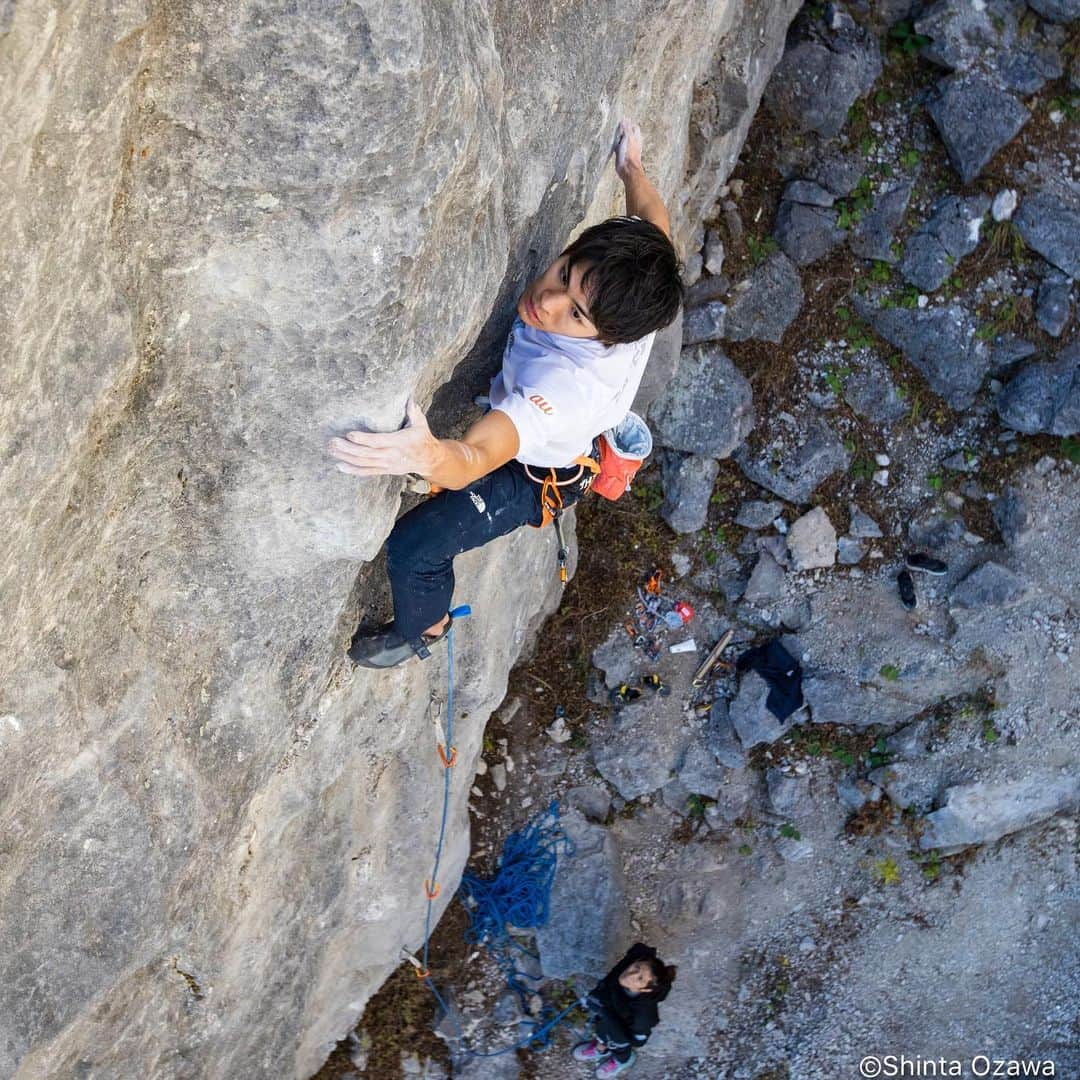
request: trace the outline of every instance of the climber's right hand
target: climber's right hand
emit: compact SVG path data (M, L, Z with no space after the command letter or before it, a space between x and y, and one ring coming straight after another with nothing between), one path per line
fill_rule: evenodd
M358 476L403 475L413 473L425 477L436 468L443 455L441 442L432 435L424 413L410 396L406 408L407 425L397 431L385 433L356 431L349 431L342 437L331 439L328 447L329 453L339 461L337 467L340 471Z
M628 117L621 120L616 133L612 149L615 156L615 166L617 174L625 181L628 175L635 170L642 170L642 140L640 127Z

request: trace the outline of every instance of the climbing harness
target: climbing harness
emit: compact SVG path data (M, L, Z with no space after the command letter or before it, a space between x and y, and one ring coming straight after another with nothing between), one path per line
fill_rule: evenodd
M538 928L546 924L558 853L573 854L573 845L559 825L557 802L553 802L546 811L506 838L496 877L488 880L467 873L461 878L469 921L466 939L491 949L524 1008L530 988L522 982L523 974L517 971L513 961L514 948L533 956L510 933L509 928ZM435 694L429 703L436 739L436 749L443 768L443 790L441 818L431 873L424 881L426 904L423 945L419 959L402 946L401 954L432 993L446 1016L452 1015L450 1007L432 980L429 964L433 906L440 893L439 872L448 818L451 771L457 761L457 750L453 744L454 690L453 632L452 624L447 636L447 704L444 728ZM557 1013L547 1006L528 1033L500 1051L481 1052L463 1046L460 1052L473 1058L498 1057L525 1046L547 1047L554 1027L565 1022L577 1035L581 1035L566 1017L583 1003L577 999ZM451 610L451 620L472 614L467 604Z
M569 552L562 529L561 519L564 512L564 502L561 489L580 483L586 469L592 474L585 479L584 489L594 491L603 498L614 501L630 490L632 479L652 450L652 437L644 419L629 411L619 424L596 437L589 454L576 457L568 468L577 465L577 470L570 478L559 480L557 468L549 468L545 476L536 476L528 465L524 465L524 471L530 480L541 485L540 497L542 516L539 529L554 522L558 544L557 562L560 581L564 583L569 579L566 567Z

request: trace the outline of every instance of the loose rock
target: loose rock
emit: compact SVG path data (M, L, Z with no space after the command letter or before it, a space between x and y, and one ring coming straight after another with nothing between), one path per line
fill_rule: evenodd
M710 498L719 468L717 461L710 457L680 454L676 451L665 451L661 458L663 488L665 499L660 509L661 515L675 532L684 534L695 532L703 528L706 522Z
M881 73L882 65L877 41L871 33L847 18L842 26L828 31L810 18L803 18L793 29L788 46L765 90L764 100L772 112L804 132L815 131L826 137L836 136L845 124L849 109L856 99L867 92Z
M736 289L727 310L725 336L728 340L737 341L753 339L779 343L785 331L797 315L803 304L804 295L799 274L792 262L781 252L774 252L755 269L747 282Z
M919 838L919 845L922 850L938 849L944 853L951 853L972 845L990 843L1004 836L1047 819L1059 813L1075 810L1080 803L1080 775L1069 769L1054 771L1044 769L1018 780L969 784L948 788L944 806L926 816L924 829Z
M786 721L782 722L768 710L766 703L770 690L768 683L756 672L748 671L742 676L738 693L730 708L731 721L744 749L749 750L759 744L775 742L792 726L798 714L794 714Z
M920 310L897 308L879 308L863 296L854 296L852 303L859 315L872 325L876 332L902 351L924 376L932 389L943 397L952 408L962 410L971 406L989 367L989 347L976 336L977 324L973 316L956 303Z
M951 606L966 609L974 609L1013 603L1021 599L1027 591L1026 582L1015 573L995 562L987 562L970 572L954 589L950 598Z
M743 599L752 604L767 604L775 602L784 594L785 571L769 553L762 551L752 572L743 594Z
M1034 193L1024 198L1014 220L1026 244L1071 278L1080 277L1080 190L1063 186L1053 190L1048 188Z
M625 893L621 860L614 838L609 830L589 822L577 811L570 809L561 814L561 825L574 846L574 856L558 860L550 902L548 922L536 932L536 942L543 974L549 978L564 979L578 974L601 975L605 973L624 929Z
M836 558L837 538L835 529L826 512L820 507L816 507L796 520L790 528L787 539L788 548L791 555L793 568L797 570L806 570L834 565Z
M681 364L675 378L667 390L650 408L656 440L659 445L689 453L721 459L730 456L752 430L755 421L751 385L717 346L696 346L683 351Z
M1049 363L1032 363L1027 366L1000 391L995 404L1002 421L1014 430L1027 434L1045 433L1069 437L1080 431L1080 338L1064 349L1057 360Z
M1012 140L1030 117L1028 110L1014 97L980 75L968 73L947 77L938 84L937 91L928 102L927 109L937 128L953 165L966 184L974 180L996 152Z
M735 524L748 529L760 530L768 528L777 516L781 514L784 508L781 502L773 500L744 500L741 504L734 520Z
M1061 272L1052 272L1046 276L1040 284L1037 294L1035 316L1039 327L1052 337L1060 337L1071 316L1071 280Z
M870 517L861 510L853 503L849 503L850 521L848 532L852 537L872 539L882 537L883 533L879 525Z
M800 440L794 447L781 451L776 469L772 457L763 458L746 447L740 448L733 456L748 479L785 500L797 504L806 502L821 483L834 474L847 469L850 461L850 454L832 428L819 416L814 416L804 425Z
M687 346L720 340L726 336L727 305L717 299L696 307L690 308L684 313L683 324L683 345Z
M786 255L798 266L810 265L828 254L844 240L846 233L837 226L837 212L831 209L806 205L788 200L782 200L778 209L774 229L774 236Z
M985 196L979 195L970 197L947 196L936 202L932 215L908 242L900 266L900 272L908 282L927 292L936 291L963 257L975 250L979 241L981 223L990 206L990 199Z
M912 191L911 181L903 181L886 189L875 196L872 208L854 227L849 234L849 246L854 253L863 258L893 263L897 260L892 250L893 235L903 219Z

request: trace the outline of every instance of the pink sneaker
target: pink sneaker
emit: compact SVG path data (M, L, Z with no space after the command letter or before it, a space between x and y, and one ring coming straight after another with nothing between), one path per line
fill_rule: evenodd
M631 1054L628 1060L620 1063L615 1058L611 1057L597 1068L594 1075L601 1080L608 1080L619 1075L630 1068L635 1063L636 1055L631 1050Z
M597 1063L606 1060L610 1055L609 1051L599 1049L598 1041L594 1038L584 1043L578 1044L573 1051L573 1056L575 1060L582 1062Z

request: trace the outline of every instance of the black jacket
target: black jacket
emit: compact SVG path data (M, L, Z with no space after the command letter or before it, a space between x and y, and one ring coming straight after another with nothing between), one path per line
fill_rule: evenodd
M597 1037L613 1050L628 1046L639 1047L645 1043L652 1029L659 1021L658 1004L667 994L667 990L657 993L642 993L635 996L626 992L618 982L619 976L635 961L655 958L656 950L641 943L634 944L622 959L590 992L589 1001L597 1015L595 1030Z

